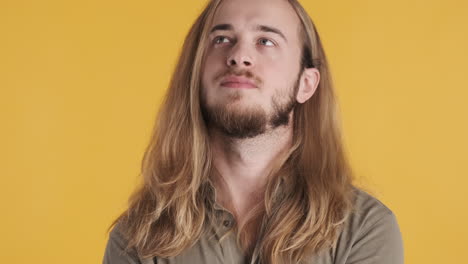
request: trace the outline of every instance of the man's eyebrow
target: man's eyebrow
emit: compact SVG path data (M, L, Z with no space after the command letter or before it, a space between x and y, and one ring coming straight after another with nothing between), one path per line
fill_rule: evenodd
M270 26L262 25L257 25L256 28L257 31L269 32L277 34L281 37L287 42L287 40L284 34L278 29Z
M210 33L212 33L217 30L233 30L233 26L230 24L219 24L215 26L211 29Z
M258 31L274 33L277 34L281 37L287 42L287 40L284 34L278 29L270 26L262 25L257 25L253 28ZM210 34L218 30L233 30L233 26L230 24L217 24L219 25L215 25L210 31Z

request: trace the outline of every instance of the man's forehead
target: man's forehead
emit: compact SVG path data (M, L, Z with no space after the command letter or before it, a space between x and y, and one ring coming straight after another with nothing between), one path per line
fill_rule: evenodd
M272 26L290 34L293 28L297 29L299 22L299 18L292 7L287 0L223 0L217 10L211 28L219 24L230 24L234 30L248 26L246 29L253 29L258 25Z

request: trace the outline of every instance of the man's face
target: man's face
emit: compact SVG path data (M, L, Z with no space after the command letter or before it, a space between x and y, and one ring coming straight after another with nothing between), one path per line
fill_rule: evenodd
M287 125L292 110L296 102L295 93L300 74L300 65L301 45L299 35L300 22L295 12L286 0L224 0L216 12L207 44L207 49L202 68L202 88L201 101L203 114L209 126L216 127L229 136L241 138L256 136L281 125Z

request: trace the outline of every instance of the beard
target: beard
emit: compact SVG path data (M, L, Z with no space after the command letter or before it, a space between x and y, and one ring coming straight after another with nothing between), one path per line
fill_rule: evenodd
M205 99L205 95L201 95L201 109L203 117L208 127L217 129L229 137L241 139L248 138L252 138L265 133L269 127L273 129L289 124L290 115L297 103L295 99L299 84L299 77L286 97L286 101L281 101L284 96L277 92L271 99L271 103L273 111L269 114L259 105L252 106L241 109L235 106L236 101L243 99L240 90L230 94L226 103L217 103L213 105L208 105Z

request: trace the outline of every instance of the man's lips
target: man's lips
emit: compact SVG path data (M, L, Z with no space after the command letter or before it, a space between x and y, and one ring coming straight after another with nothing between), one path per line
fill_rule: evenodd
M257 88L257 85L249 79L244 77L233 76L229 76L227 77L222 79L221 83L220 85L225 87L234 88Z

